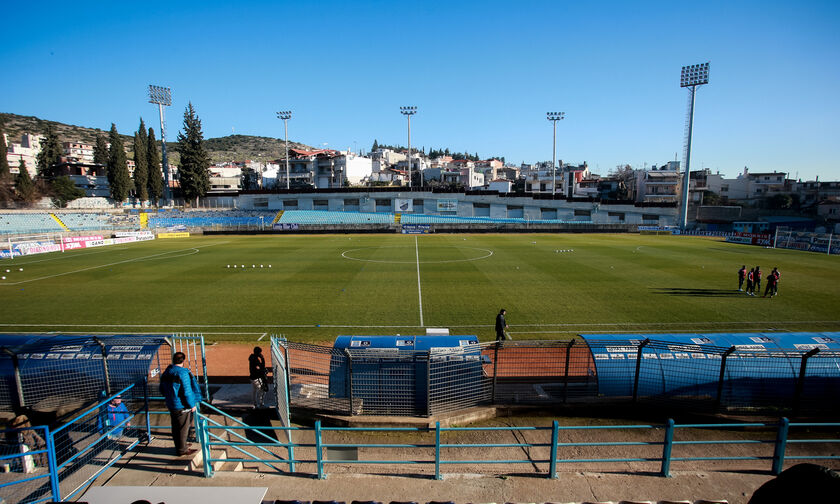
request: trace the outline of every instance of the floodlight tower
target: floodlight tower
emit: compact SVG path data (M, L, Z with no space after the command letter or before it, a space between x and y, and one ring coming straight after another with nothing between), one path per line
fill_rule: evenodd
M292 112L290 111L280 111L276 113L278 118L284 121L285 139L285 160L286 168L287 190L290 189L290 174L288 152L288 134L287 121L291 118Z
M164 207L171 201L170 183L168 160L166 146L165 119L164 106L171 106L171 89L167 87L163 87L154 85L149 85L149 102L158 105L159 109L161 133L161 143L162 161L164 177Z
M407 117L408 123L408 146L407 169L409 188L410 190L412 188L411 165L411 137L410 120L412 115L416 114L417 110L417 106L400 106L400 112ZM421 179L422 181L422 174Z
M552 166L553 180L552 191L552 195L554 196L556 192L556 127L557 121L563 120L565 116L565 112L547 112L547 119L553 123L553 152L552 159L553 161Z
M689 89L689 107L685 131L685 172L683 182L682 206L680 228L684 231L687 227L687 220L690 177L690 163L691 145L696 88L700 85L708 84L709 80L709 62L706 63L686 66L682 66L680 86Z

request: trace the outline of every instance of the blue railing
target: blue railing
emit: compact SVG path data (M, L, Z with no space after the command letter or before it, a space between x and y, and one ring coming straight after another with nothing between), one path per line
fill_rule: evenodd
M316 420L314 428L261 426L247 426L238 421L239 425L223 426L202 415L197 415L197 428L204 452L204 475L211 478L214 474L213 463L221 461L258 463L268 465L279 471L274 464L289 464L289 472L295 472L294 463L315 463L319 480L326 478L326 464L434 465L434 479L442 479L441 466L447 465L506 464L548 464L547 478L557 478L557 464L633 462L650 462L659 464L659 475L669 478L671 462L726 460L735 461L772 460L770 472L776 475L782 471L785 460L812 460L825 459L840 460L840 455L808 455L786 456L786 445L796 443L840 443L840 438L820 439L788 439L788 433L791 428L803 427L837 429L840 423L790 423L785 417L777 424L754 423L676 424L672 419L662 425L561 426L555 420L550 427L520 426L494 427L441 427L439 422L432 428L401 427L397 428L324 427ZM429 449L434 451L434 460L386 459L326 460L323 452L331 448ZM426 434L434 433L434 443L326 443L323 437L327 432L396 432ZM441 441L441 433L470 431L492 432L496 431L516 433L530 431L551 433L544 442L489 443L445 443ZM445 458L445 452L477 448L548 448L548 458L502 459L471 459ZM619 431L625 433L632 430L650 431L657 436L660 429L663 433L661 438L648 441L611 441L559 442L559 433L571 431ZM675 447L695 445L715 446L736 445L758 446L773 445L773 453L738 456L672 456ZM558 448L619 447L662 447L661 456L647 456L643 453L625 457L563 458L558 455ZM688 440L675 440L675 433L682 429L756 430L776 431L776 439L754 437L748 439ZM291 433L307 431L314 433L314 443L281 442L269 435L270 431L287 433L292 440ZM238 458L213 458L210 450L232 448L245 455ZM294 458L294 448L314 448L314 457L306 459ZM246 430L261 434L261 442L252 442L237 432ZM288 450L288 458L282 459L271 451L271 447ZM232 435L243 441L232 442L224 440L225 434ZM260 448L260 454L253 454L246 449L250 446Z
M125 396L141 387L135 384L103 398L100 402L78 414L61 426L51 430L48 426L39 426L3 431L0 435L7 437L28 431L35 433L43 432L44 449L23 451L21 447L27 443L21 441L16 448L19 452L0 457L0 464L14 464L24 471L31 469L38 472L33 466L31 457L42 454L46 455L47 465L40 474L1 484L4 495L10 496L14 495L17 502L34 503L72 499L82 491L97 477L123 457L124 453L141 443L139 437L122 446L120 452L103 464L101 460L89 465L88 460L96 456L106 443L122 437L132 420L139 415L145 415L145 439L151 439L147 387L143 386L140 394L134 394L134 400L139 403L139 407L126 410L125 418L112 425L105 419L107 405L117 396ZM44 483L33 489L31 483L42 479L49 482L49 489L45 488ZM94 472L84 471L86 467L95 468Z

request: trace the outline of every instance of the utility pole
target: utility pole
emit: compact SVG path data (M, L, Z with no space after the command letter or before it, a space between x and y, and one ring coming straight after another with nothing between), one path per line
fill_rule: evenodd
M154 85L149 85L149 102L158 105L160 118L162 163L164 176L164 207L171 202L170 178L166 144L165 119L164 106L171 106L171 89L167 87L163 87Z
M288 132L287 121L291 118L292 112L290 111L281 111L276 113L278 118L284 121L285 141L285 156L286 172L287 190L290 189L290 172L289 163L288 140Z
M407 170L409 189L413 188L412 187L411 148L411 135L410 120L412 115L416 114L417 108L416 106L400 106L400 112L407 117L408 123L408 149L407 166Z
M556 164L556 126L558 121L563 120L565 116L565 112L547 112L547 119L553 123L553 140L552 163L552 172L553 176L552 183L552 192L553 198L556 193L556 173L557 169Z

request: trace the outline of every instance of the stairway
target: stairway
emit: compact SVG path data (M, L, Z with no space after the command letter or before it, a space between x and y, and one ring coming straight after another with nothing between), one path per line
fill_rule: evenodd
M401 222L401 213L395 213L395 224L400 224Z
M61 219L54 213L50 213L49 215L60 225L62 229L66 231L70 231L69 227L65 225Z
M283 210L280 210L276 215L273 221L272 222L272 226L278 222L281 218L284 212Z

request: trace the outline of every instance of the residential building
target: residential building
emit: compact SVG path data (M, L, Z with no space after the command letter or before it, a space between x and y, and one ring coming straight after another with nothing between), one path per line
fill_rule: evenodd
M750 173L746 166L743 172L734 179L728 179L713 177L706 177L706 189L716 193L729 202L737 201L742 203L751 204L777 194L788 194L794 191L794 181L787 178L785 173L777 172Z
M94 146L92 145L79 142L62 142L63 155L68 161L86 163L93 163L94 159Z
M678 161L670 161L660 167L654 165L650 169L636 170L636 196L635 201L640 202L678 202L679 189L681 180Z
M9 164L11 173L15 175L19 173L19 167L21 158L24 162L31 177L34 177L37 173L36 159L41 148L40 144L41 138L30 133L23 133L19 143L9 141L8 137L4 132L7 148L6 158Z

